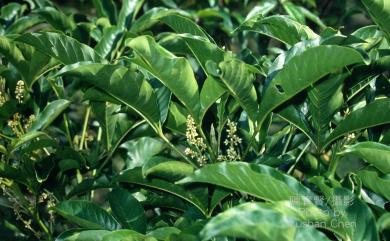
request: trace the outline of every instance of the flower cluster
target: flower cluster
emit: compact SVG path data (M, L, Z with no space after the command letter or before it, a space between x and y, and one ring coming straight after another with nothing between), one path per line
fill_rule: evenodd
M19 103L22 103L24 98L25 86L25 84L23 80L19 80L16 85L15 92L15 97Z
M207 159L203 152L205 152L207 147L202 137L199 137L199 135L196 129L195 121L191 115L187 116L186 124L187 128L186 131L186 135L187 143L191 146L185 149L185 154L191 158L191 159L195 159L200 166L202 166L206 164Z
M226 153L226 155L219 155L218 158L219 161L235 161L240 159L240 155L238 150L237 150L239 145L241 144L242 140L237 134L237 123L228 120L227 125L228 129L227 130L227 138L224 142L227 148Z
M33 122L34 122L36 118L34 114L31 115L27 118L23 118L19 113L15 113L12 119L8 121L8 125L11 129L14 134L18 137L22 136L31 126ZM23 122L23 126L22 124Z

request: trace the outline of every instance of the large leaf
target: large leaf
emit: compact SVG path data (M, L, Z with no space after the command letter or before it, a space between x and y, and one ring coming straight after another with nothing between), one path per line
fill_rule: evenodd
M25 43L32 46L39 51L54 58L59 60L64 64L71 64L83 61L99 62L101 58L92 48L86 45L79 42L75 39L66 35L58 33L50 32L43 32L41 33L27 33L17 38L17 42L18 41Z
M276 75L271 81L266 89L260 105L260 110L259 119L264 120L269 113L276 108L326 75L346 66L351 64L363 62L363 58L357 51L350 48L338 46L316 46L308 49L290 59ZM326 59L328 61L322 61Z
M110 205L113 214L116 218L122 225L125 228L131 229L141 233L145 233L146 229L146 220L145 211L140 203L135 199L131 193L124 189L117 188L110 192L108 198Z
M144 118L157 131L160 127L160 117L157 103L157 99L150 84L139 74L133 72L127 68L117 65L91 64L84 64L80 65L75 65L67 66L61 70L59 74L77 77L94 85L106 92L123 104L133 109ZM124 88L129 90L124 92Z
M221 74L220 78L227 88L232 96L237 100L253 121L256 118L258 110L257 97L256 91L254 87L253 82L255 77L249 68L244 62L237 60L228 60L218 64L221 70Z
M22 45L18 47L15 43L6 37L0 36L0 53L6 57L8 61L14 65L21 75L29 88L38 79L40 75L44 73L44 71L56 63L50 61L50 57L36 50L30 46L26 45Z
M357 174L361 180L363 185L369 189L377 193L385 198L389 201L390 201L390 194L389 190L390 184L390 175L385 175L381 176L379 172L375 170L366 169L358 172Z
M310 240L330 241L327 237L309 225L305 225L293 217L285 215L269 208L269 207L260 203L245 203L227 210L212 218L201 231L201 236L207 240L217 236L223 236L239 238L244 238L252 240L270 240L287 241Z
M179 197L185 200L193 205L198 209L204 214L206 214L206 208L204 204L200 200L197 196L185 189L180 186L174 184L160 179L154 178L150 178L146 179L143 177L141 168L135 168L133 169L127 170L123 172L112 181L117 182L121 182L135 184L145 187L155 189L169 193Z
M267 166L242 162L236 162L230 163L222 162L224 163L210 164L202 168L197 170L191 175L190 175L176 183L182 184L198 182L203 183L207 183L238 191L247 193L258 198L269 201L277 201L290 200L291 198L296 196L299 200L305 200L308 204L308 208L318 209L306 198L315 195L309 190L292 177L285 175L274 169Z
M256 15L249 19L244 22L237 30L246 30L253 31L269 36L289 45L293 45L303 40L313 39L318 36L307 26L293 20L285 16L281 16L277 15L263 18L261 14L260 15Z
M383 173L390 174L390 147L386 145L374 142L361 142L354 145L348 146L339 154L343 155L350 154L357 156L363 159L377 168Z
M57 213L67 219L69 222L77 224L83 228L94 229L98 229L115 230L120 228L120 226L116 220L106 211L96 204L91 202L78 200L68 200L60 203L54 208Z
M332 119L335 112L342 106L343 102L343 96L342 89L344 80L347 76L347 74L341 74L324 80L320 82L315 84L313 87L309 88L308 94L309 100L309 110L311 114L311 119L313 126L315 137L315 143L317 147L321 148L322 144L325 140L326 136L328 133L328 128L329 124Z
M197 119L200 108L198 85L191 67L189 63L185 58L177 57L157 44L152 37L146 36L140 36L130 41L129 45L136 53L136 58L132 60L140 66L145 69L158 79L171 90L176 97L190 110L196 120Z
M388 35L389 38L390 36L390 27L388 23L390 22L390 5L388 1L386 0L362 0L363 3L371 16L376 24L380 26Z
M43 111L38 114L35 121L34 121L29 129L29 131L33 131L42 130L48 127L71 103L70 101L63 99L59 99L61 100L56 100L50 103L45 107Z
M103 30L103 35L98 44L94 48L97 53L103 58L110 57L112 56L110 55L117 46L118 42L120 39L123 33L121 29L118 27L114 26L112 27L108 27Z
M390 100L386 98L382 99L378 99L362 108L359 109L352 112L342 121L339 124L330 135L327 139L325 143L324 148L328 145L334 140L346 134L364 129L371 127L385 124L390 122L390 115L387 114L390 109Z

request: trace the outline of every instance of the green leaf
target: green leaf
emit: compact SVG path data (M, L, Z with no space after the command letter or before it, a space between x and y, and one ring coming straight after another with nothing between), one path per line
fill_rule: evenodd
M149 175L153 176L172 181L174 181L184 177L192 173L194 170L193 166L187 163L182 162L159 156L155 156L146 161L142 167L142 174L146 179Z
M241 31L247 30L248 31L254 31L268 36L276 39L284 43L289 45L293 45L303 40L309 40L318 37L309 27L293 20L285 16L276 15L268 17L263 18L262 15L256 15L251 18L245 21L236 31L240 30Z
M346 66L351 64L363 62L363 58L357 51L350 48L338 46L319 46L310 48L299 54L291 58L275 76L271 81L269 85L266 89L260 104L260 109L259 118L263 120L276 108L326 75ZM321 61L325 59L328 61Z
M390 6L387 1L388 0L362 0L362 2L368 11L375 23L381 27L388 35L389 38L390 36L390 27L388 23L390 22Z
M149 10L142 15L142 16L132 23L130 30L130 32L135 33L139 33L144 31L151 27L157 23L158 23L160 18L167 15L172 12L176 12L174 10L170 10L166 8L157 7Z
M50 32L43 32L41 33L27 33L17 38L17 41L25 43L32 46L39 51L56 59L57 59L64 64L71 64L84 61L99 62L101 58L92 48L86 45L79 42L75 39L66 35L58 33Z
M135 199L131 193L124 189L116 188L109 193L108 198L112 212L116 219L121 223L123 227L142 233L146 233L146 220L145 211L140 203Z
M343 83L348 74L340 74L333 77L327 78L321 81L316 83L313 87L309 88L308 92L309 104L309 109L311 116L311 120L313 124L314 133L315 137L315 143L317 147L321 149L322 145L325 140L329 130L328 126L333 117L335 113L343 104L343 92L342 94Z
M84 228L93 229L98 229L113 230L120 229L120 226L116 220L106 211L100 207L96 204L91 202L79 200L68 200L62 202L57 205L54 209L57 213L68 220L69 222L74 223Z
M154 178L149 178L147 179L143 178L142 172L141 168L136 168L128 170L123 172L119 175L112 181L117 182L121 182L135 184L145 187L155 189L169 193L181 198L186 201L192 204L204 214L206 214L206 207L199 199L196 195L180 186L174 184L160 179Z
M156 241L154 238L150 237L146 237L143 235L132 230L116 230L118 231L114 231L109 234L104 235L102 241Z
M30 131L32 132L28 132L20 137L21 138L15 139L12 143L12 151L14 151L20 147L21 146L37 138L43 137L48 138L50 137L45 133L40 131Z
M128 30L131 25L132 21L145 0L126 0L122 2L122 6L119 13L118 19L117 26L122 29L126 28Z
M200 94L200 98L201 110L200 114L201 116L201 120L203 120L204 116L209 108L225 93L226 93L226 90L221 82L214 78L213 76L209 75L205 81L202 87Z
M116 23L117 11L116 7L113 1L114 0L93 0L93 4L96 10L96 13L98 17L106 17L110 20L111 24L115 24Z
M386 98L382 99L378 99L373 102L368 104L364 107L356 110L352 112L342 121L341 121L325 141L324 148L336 139L346 134L368 128L389 123L390 123L390 115L387 114L387 111L390 110L390 100Z
M337 154L344 155L351 154L359 157L371 164L377 168L381 171L386 174L390 174L390 148L386 145L374 142L361 142L354 145L348 146L341 152Z
M34 26L44 21L39 17L37 16L23 16L15 21L10 27L6 29L6 33L9 34L21 34L23 33Z
M255 197L268 201L278 201L289 200L293 197L297 196L301 200L305 199L308 204L308 208L318 211L318 208L311 203L311 201L305 198L315 195L309 190L292 177L281 173L275 169L267 166L242 162L234 162L230 163L222 162L224 163L212 164L207 165L202 168L195 171L194 173L179 181L177 183L181 184L192 183L207 183L238 191L247 193Z
M252 120L256 120L258 110L257 97L256 91L254 87L253 83L255 76L244 62L237 60L228 60L218 64L221 70L221 74L220 78L227 88L232 96L237 100Z
M142 75L133 72L127 68L117 65L91 64L78 64L64 67L57 75L66 75L80 78L96 86L110 95L123 104L133 109L139 114L156 130L160 130L160 119L159 110L157 104L157 99L150 84L144 79ZM130 91L123 91L127 86Z
M158 79L172 91L173 93L191 112L194 118L199 119L198 115L200 108L200 102L199 98L198 85L191 67L188 61L184 58L175 56L157 44L152 37L146 36L140 36L130 41L129 45L136 53L136 57L132 61L149 72Z
M159 20L166 24L170 27L176 32L180 34L186 33L203 38L209 40L209 37L207 33L198 25L188 18L177 14L177 13L172 12L174 13L169 14L166 16L162 16Z
M378 171L374 170L366 169L367 170L362 170L357 172L357 174L361 180L364 186L387 199L389 202L390 200L390 194L389 190L390 184L390 175L383 175L385 176L380 175Z
M289 105L278 112L278 115L283 119L287 121L295 126L299 129L309 138L314 142L314 138L315 139L309 124L305 117L305 115L293 105Z
M33 131L42 130L46 129L70 104L71 102L67 100L63 99L59 99L52 102L47 105L42 112L39 113L29 129L29 131Z
M106 235L110 234L112 232L105 230L90 230L76 229L72 229L64 232L59 235L55 240L56 241L103 241L103 237Z
M166 148L166 144L162 140L155 138L144 136L146 137L141 137L137 139L130 140L120 145L120 147L126 149L128 158L126 161L127 167L131 169L135 167L143 166L149 159L156 155L160 153Z
M267 207L261 203L245 203L229 209L212 218L201 231L201 235L204 240L208 240L214 237L219 237L224 236L238 238L242 238L254 240L274 240L283 241L314 240L329 241L329 239L323 234L318 231L313 227L305 225L298 220L290 216L284 215Z
M54 28L54 29L59 30L63 32L69 31L75 28L75 24L71 18L63 13L62 11L58 11L58 10L52 7L46 7L33 11L33 13L36 13Z
M117 46L118 42L122 36L123 32L120 27L113 26L112 27L108 27L103 30L103 35L99 42L95 47L94 49L100 56L104 58L109 57L109 60L110 59L113 52Z
M32 86L32 85L45 70L49 68L55 64L54 62L50 61L50 57L36 50L30 46L26 45L22 45L18 47L14 42L9 39L5 37L0 36L0 53L4 55L17 69L29 88Z

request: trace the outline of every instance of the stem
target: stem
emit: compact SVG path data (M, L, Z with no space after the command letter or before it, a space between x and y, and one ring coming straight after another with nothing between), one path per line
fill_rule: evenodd
M159 132L160 139L161 137L169 146L169 147L179 154L185 161L194 167L197 168L197 166L184 154L168 140L162 132Z
M290 134L289 132L288 138L285 144L283 149L282 154L283 156L286 153L291 140L293 135L295 132L295 128L293 127L290 128Z
M40 218L39 214L38 203L39 203L38 200L39 198L37 193L36 196L35 205L33 217L34 219L38 224L43 231L47 236L50 241L54 240L53 237L48 228L43 222Z
M15 139L11 137L9 137L7 136L1 133L0 132L0 137L2 137L6 139L11 140L11 141Z
M63 116L64 124L67 136L67 139L71 148L74 148L73 144L73 140L71 134L69 126L69 122L66 114L63 114Z
M295 162L289 169L287 173L288 174L289 174L294 170L295 166L296 166L303 155L308 147L310 146L311 142L310 140L309 140L306 145L302 150L298 156Z
M91 108L92 107L88 106L85 114L83 126L81 138L79 145L79 150L82 150L83 149L84 139L85 141L86 132L88 124Z

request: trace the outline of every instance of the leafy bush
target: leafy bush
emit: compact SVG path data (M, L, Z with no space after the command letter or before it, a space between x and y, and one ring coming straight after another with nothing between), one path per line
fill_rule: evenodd
M59 6L47 0L28 0L1 4L0 27L0 154L0 240L76 240L80 241L141 240L271 240L282 241L305 240L331 240L364 241L389 240L390 160L390 101L389 97L390 39L390 7L387 0L337 1L287 1L265 0L153 1L137 0L67 1Z

